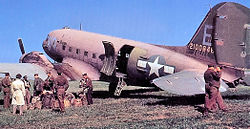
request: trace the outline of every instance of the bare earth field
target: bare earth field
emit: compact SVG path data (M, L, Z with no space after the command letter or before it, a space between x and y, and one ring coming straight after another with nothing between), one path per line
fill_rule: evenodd
M250 128L250 87L240 86L233 90L222 93L224 99L229 109L227 113L219 111L206 117L202 115L204 99L204 95L190 96L179 96L168 93L165 91L161 91L151 88L126 87L120 98L109 97L107 83L96 81L94 83L94 104L90 106L76 107L71 107L66 109L66 113L62 114L51 110L29 110L25 112L23 116L15 115L11 115L11 109L7 110L3 109L3 92L0 93L0 128L57 128L137 128L210 128ZM78 82L70 82L71 87L68 91L78 91Z

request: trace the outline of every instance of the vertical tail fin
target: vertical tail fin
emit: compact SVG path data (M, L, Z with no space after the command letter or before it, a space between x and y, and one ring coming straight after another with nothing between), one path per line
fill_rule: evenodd
M250 24L250 9L239 4L230 2L225 2L216 5L210 10L204 19L196 32L192 38L187 46L187 53L191 55L211 63L215 63L223 65L239 67L243 68L249 65L250 68L250 61L247 61L247 58L250 58L250 27L246 27L246 25ZM247 28L249 28L249 33L247 33Z

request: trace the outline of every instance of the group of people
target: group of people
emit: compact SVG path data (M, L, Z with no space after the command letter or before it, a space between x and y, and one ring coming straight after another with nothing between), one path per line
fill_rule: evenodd
M26 75L21 79L22 75L17 73L16 78L12 83L9 73L6 73L4 78L1 81L0 90L3 89L4 97L4 108L10 108L10 99L13 106L13 114L17 114L16 113L17 106L19 106L21 116L23 113L23 105L30 105L31 96L30 91L31 85ZM63 76L61 72L58 72L58 75L55 79L50 72L47 73L48 77L44 81L37 75L39 74L34 74L33 97L38 96L42 103L44 108L50 108L51 104L49 103L52 101L46 101L46 96L51 95L55 95L59 103L60 111L65 113L65 104L64 106L65 93L69 87L68 80ZM208 115L209 112L214 113L217 109L217 103L219 108L223 111L228 111L224 103L221 95L219 90L220 86L220 80L222 72L220 66L208 65L208 69L204 72L205 88L205 102L204 106L205 108L204 115ZM92 97L93 90L92 81L87 75L87 73L83 73L80 82L80 87L83 88L82 92L86 93L86 96L88 104L93 104ZM11 98L12 95L12 99Z
M11 103L13 106L13 114L17 114L16 113L17 106L19 106L19 114L22 115L23 113L23 109L24 105L29 106L31 102L31 98L38 98L41 102L42 100L42 107L45 108L51 108L52 104L51 103L51 99L52 97L57 100L59 105L60 111L61 112L65 112L65 108L64 101L67 89L69 88L68 80L63 76L61 72L57 72L58 75L55 79L50 72L47 73L48 77L44 80L43 80L37 75L39 74L34 74L33 93L33 97L30 92L31 87L31 83L28 80L27 75L22 78L22 74L17 74L15 79L12 81L9 73L6 73L4 78L1 81L0 88L0 92L2 88L3 89L4 97L4 108L9 108ZM89 104L93 104L92 97L92 90L93 92L92 82L90 78L88 77L86 73L84 73L81 80L80 81L80 85L83 89L83 92L87 90L86 95L88 103Z
M20 115L24 114L23 113L23 105L25 105L25 97L28 97L28 94L26 92L25 85L25 81L23 80L21 80L21 74L17 74L16 77L15 81L12 82L10 77L9 73L6 73L4 78L1 81L1 90L3 87L4 99L4 108L9 108L12 103L13 107L13 114L17 114L16 113L17 106L19 106ZM26 78L28 77L23 77ZM11 98L12 95L12 100ZM11 100L11 103L10 102Z
M220 109L225 112L227 111L227 109L223 101L223 99L221 95L219 90L220 86L220 81L222 73L221 68L219 66L215 66L211 64L209 64L207 69L204 74L205 86L205 102L204 106L205 108L204 115L208 115L209 111L211 113L216 112L217 108L217 103L219 108Z

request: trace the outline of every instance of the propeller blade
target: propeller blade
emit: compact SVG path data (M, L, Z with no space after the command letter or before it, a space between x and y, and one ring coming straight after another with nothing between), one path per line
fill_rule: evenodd
M19 46L22 54L25 54L24 46L21 38L18 38Z

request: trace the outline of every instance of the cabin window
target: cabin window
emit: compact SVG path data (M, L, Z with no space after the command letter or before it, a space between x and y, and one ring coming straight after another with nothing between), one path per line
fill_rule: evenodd
M86 51L84 51L84 56L88 56L88 52Z
M66 48L66 46L64 44L62 47L62 50L65 50Z
M72 52L72 48L70 46L69 48L69 52Z
M126 54L126 58L129 58L129 54L127 52Z
M92 55L92 58L96 59L94 58L96 58L96 54L94 52Z
M78 49L76 49L76 54L79 54L80 52L80 50Z

